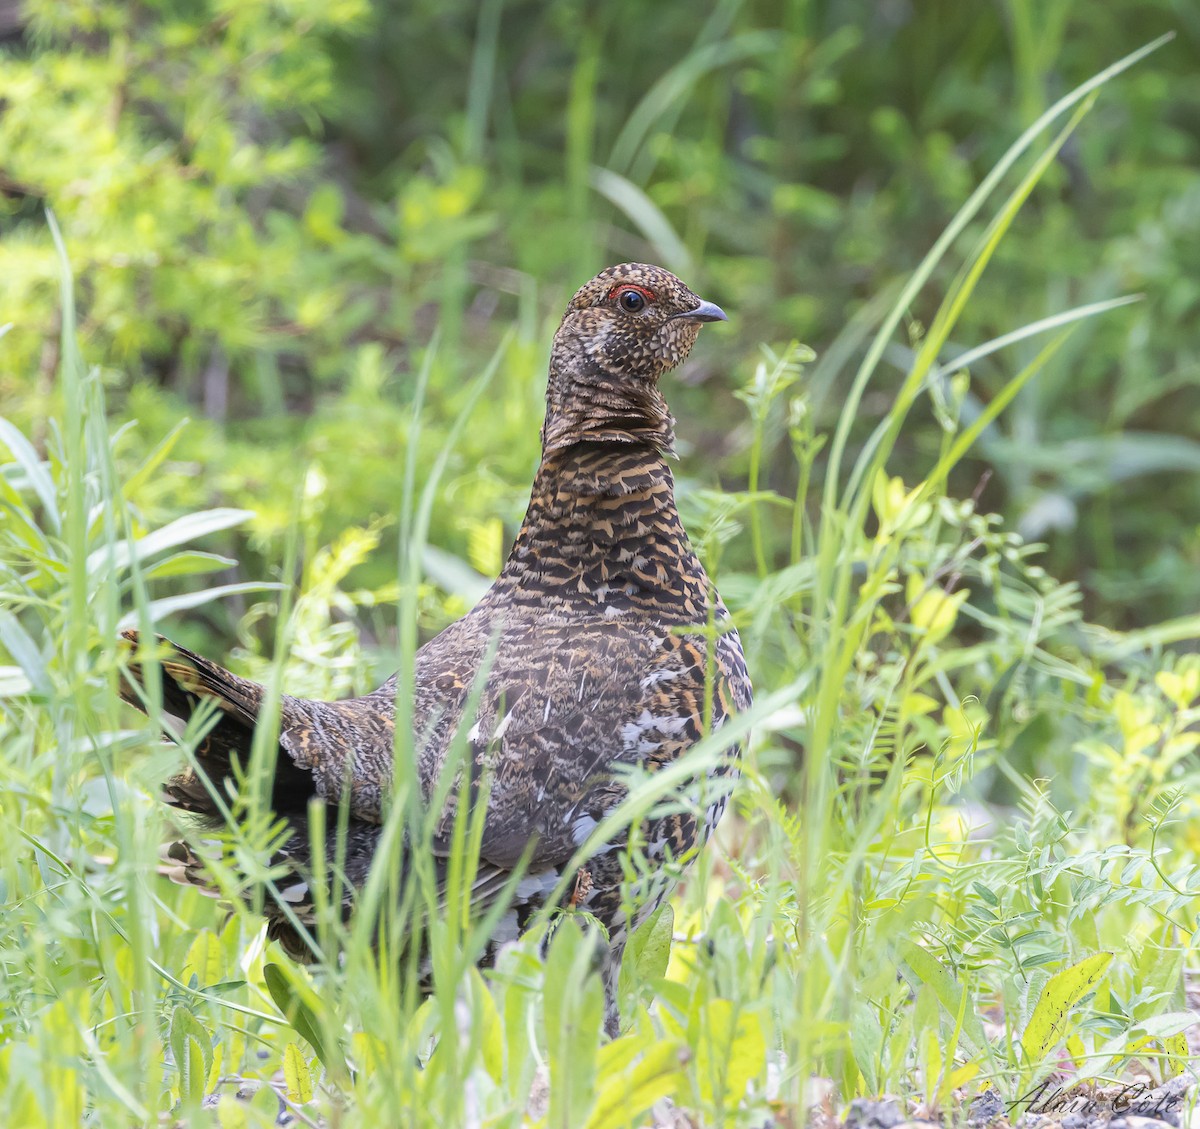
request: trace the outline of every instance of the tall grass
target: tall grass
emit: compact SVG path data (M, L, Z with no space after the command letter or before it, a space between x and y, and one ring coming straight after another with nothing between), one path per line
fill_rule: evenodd
M396 789L375 868L355 919L342 923L335 897L319 904L313 940L325 957L308 972L267 950L253 910L223 906L158 878L156 846L168 832L154 786L203 734L203 719L169 749L117 703L117 629L127 611L147 635L159 619L230 591L222 585L155 602L150 587L168 576L204 577L218 564L191 543L245 516L235 511L197 512L161 531L147 530L137 511L137 484L162 471L163 448L122 481L97 376L77 355L70 273L62 275L64 416L41 454L7 423L0 430L11 456L1 479L0 640L10 663L0 670L0 883L0 1087L13 1124L274 1124L282 1100L302 1122L619 1129L648 1123L658 1102L674 1101L705 1126L799 1124L814 1107L836 1112L855 1096L894 1092L951 1116L985 1086L1019 1111L1050 1075L1118 1076L1134 1056L1162 1077L1188 1068L1182 988L1200 893L1195 836L1194 728L1200 720L1200 662L1159 653L1148 666L1135 651L1180 634L1112 641L1105 657L1135 660L1106 670L1088 652L1073 590L1046 577L1000 520L946 494L948 472L1078 323L1125 301L1096 302L976 347L974 358L1041 331L1049 343L972 419L963 418L969 375L941 362L949 337L997 245L1101 85L1145 55L1151 44L1069 94L1014 144L894 302L852 382L833 437L813 433L800 346L768 355L745 386L761 480L745 495L691 489L682 499L694 537L735 610L759 691L755 709L707 737L681 765L631 777L628 800L594 832L593 843L637 822L752 733L743 781L716 843L698 857L676 899L633 938L622 974L625 1030L605 1043L593 932L570 916L542 920L484 976L472 965L502 905L480 920L468 910L481 810L460 805L447 889L439 891L429 858L433 826L415 781L408 735L424 541L458 429L452 429L419 498L413 440L399 524ZM850 424L907 307L988 200L1048 128L1070 113L1065 127L1035 155L964 260L889 412L851 463ZM278 620L267 716L304 659L289 653L294 631L346 595L307 567L298 600L291 593L308 533L302 492L272 609ZM257 737L218 879L234 895L239 871L270 885L269 847L279 832L263 802L276 739L268 726ZM920 483L889 477L886 466L909 412L926 397L943 425L942 443ZM764 491L781 429L803 485L822 442L831 450L819 511ZM1018 761L1028 730L1051 708L1078 751L1057 763L1075 778L1047 781ZM623 165L646 159L638 139L674 105L666 82L621 135ZM414 402L455 373L452 333L426 351ZM748 526L758 549L752 575L722 571L720 550ZM465 399L462 428L509 351L503 344ZM472 90L487 88L489 36L480 35ZM466 129L482 145L486 99L473 96ZM419 933L432 953L429 999L420 993ZM319 658L303 667L306 684L335 679ZM771 569L773 538L787 547L785 567ZM574 177L583 178L588 146L579 140ZM486 5L479 18L486 33L499 6ZM314 804L312 822L343 818Z

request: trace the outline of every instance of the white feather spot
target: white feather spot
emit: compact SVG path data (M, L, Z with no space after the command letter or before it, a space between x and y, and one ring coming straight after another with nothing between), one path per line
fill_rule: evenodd
M573 841L577 846L582 844L588 837L597 825L597 821L590 816L584 815L577 818L571 826L571 832Z
M514 709L505 714L503 718L497 726L493 736L493 741L500 741L511 723L515 713L515 706Z
M516 900L521 901L538 896L544 897L552 892L558 881L559 875L554 870L548 870L526 876L518 883L515 892Z
M491 942L496 945L514 941L519 937L519 926L518 915L515 910L510 910L497 923L491 935Z

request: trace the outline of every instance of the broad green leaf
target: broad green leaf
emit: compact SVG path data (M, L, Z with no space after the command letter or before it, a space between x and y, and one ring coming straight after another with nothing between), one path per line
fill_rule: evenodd
M217 1041L214 1046L206 1083L206 1092L211 1093L218 1085L221 1079L225 1053L225 1042Z
M184 964L181 978L184 983L189 983L194 975L198 985L204 987L215 985L220 979L222 964L222 952L220 942L216 935L206 928L198 934L189 949Z
M20 667L33 690L40 695L49 695L51 691L51 680L40 649L15 615L4 609L0 609L0 643Z
M453 554L426 544L421 551L422 566L426 575L446 591L460 596L472 606L489 590L489 580L475 571L471 566Z
M968 589L962 588L950 593L935 588L921 595L911 609L911 619L914 626L925 633L926 643L936 643L946 636L953 627L960 608L970 594Z
M258 1125L273 1125L278 1123L279 1107L279 1097L273 1086L264 1083L255 1092L248 1105L259 1117Z
M955 1090L962 1088L976 1078L982 1069L978 1062L971 1062L951 1070L947 1075L943 1089L943 1101Z
M942 1052L939 1032L931 1027L919 1033L920 1064L924 1082L924 1097L927 1105L931 1106L935 1104L937 1099L937 1084L942 1074L944 1060Z
M469 971L472 984L472 996L477 1006L478 1021L476 1034L480 1042L481 1052L484 1067L495 1082L500 1085L503 1081L505 1057L504 1029L494 997L477 969L473 967Z
M1062 1039L1070 1010L1102 979L1113 958L1113 953L1103 952L1092 955L1052 976L1043 989L1021 1039L1026 1064L1040 1063L1045 1056Z
M1156 1039L1175 1036L1196 1025L1198 1021L1195 1011L1180 1010L1161 1014L1138 1021L1131 1030Z
M61 518L58 508L55 487L48 469L24 435L7 419L0 417L0 442L7 446L17 463L21 467L37 495L49 522L55 532L61 532Z
M623 1129L627 1126L641 1123L644 1116L656 1102L675 1091L680 1070L686 1058L686 1049L681 1043L673 1041L657 1041L645 1047L632 1063L625 1063L620 1071L610 1074L602 1069L597 1099L586 1129ZM642 1041L629 1036L609 1044L601 1050L601 1063L605 1062L605 1052L625 1042L636 1044Z
M197 1105L203 1100L212 1058L211 1038L197 1018L184 1005L178 1005L173 1011L170 1027L169 1040L179 1078L179 1091L182 1100Z
M933 955L911 941L903 941L900 946L904 964L910 973L914 988L924 984L930 987L944 1010L955 1020L962 1014L962 1033L971 1053L980 1053L986 1048L987 1042L980 1017L972 1010L969 999L964 1005L963 995L965 991Z
M232 1093L223 1093L220 1098L217 1107L217 1118L221 1129L249 1129L250 1124L247 1103Z
M528 1043L530 1024L535 1018L541 1003L544 966L523 944L502 950L497 963L497 972L504 986L499 1004L504 1030L503 1035L506 1047L523 1049ZM508 1058L508 1084L510 1092L523 1099L529 1094L538 1064L534 1055L519 1053Z
M322 1033L324 1029L319 1017L320 999L306 984L299 983L278 964L268 963L263 966L264 982L273 1000L295 1031L310 1043L326 1070L345 1074L346 1066L340 1047L325 1040Z
M234 566L237 562L233 559L216 554L196 551L187 551L173 555L148 567L143 575L146 580L200 574Z
M750 1081L766 1068L766 1043L759 1016L727 999L712 999L704 1010L697 1035L696 1070L701 1096L707 1104L727 1110L734 1108L744 1097Z
M1165 1009L1178 1008L1186 1002L1184 969L1187 947L1176 942L1173 926L1164 925L1157 935L1143 946L1134 966L1136 982L1143 987L1141 1002L1134 1006L1132 1017L1140 1021L1162 1013ZM1200 664L1194 669L1200 682ZM1155 680L1161 686L1161 673ZM1186 708L1185 702L1178 708Z
M674 927L674 911L669 902L665 902L636 929L628 941L623 955L618 982L618 997L621 1002L621 1015L627 1017L631 1015L640 987L660 980L666 973L669 961Z
M278 591L282 588L279 583L240 583L217 586L199 591L150 601L146 608L151 621L158 621L176 612L191 609L230 595L253 592ZM139 615L136 609L122 617L119 623L119 628L135 627L139 624Z
M27 676L21 668L16 666L0 666L0 699L26 696L32 689L32 684Z
M166 550L243 523L254 516L253 511L230 508L215 508L185 515L134 541L122 540L111 546L106 545L89 553L86 569L91 573L111 563L115 571L124 571L133 560L144 561Z
M687 247L666 216L642 189L620 174L604 168L593 167L590 176L592 186L620 210L653 246L661 261L680 274L685 275L692 273L692 259Z
M289 1099L297 1104L306 1104L312 1100L313 1092L312 1080L308 1065L296 1042L291 1042L286 1046L283 1058L283 1071Z
M1168 1058L1163 1072L1168 1078L1177 1076L1187 1069L1191 1061L1191 1052L1187 1037L1182 1031L1173 1035L1165 1036L1160 1040Z
M594 930L584 933L572 917L563 917L555 930L546 963L543 1005L550 1079L549 1126L575 1126L584 1125L596 1101L595 1084L599 1038L604 1009L603 989L594 970L596 941Z
M861 999L854 1003L849 1033L851 1050L856 1065L863 1078L868 1093L879 1092L879 1060L883 1043L883 1030L874 1006Z

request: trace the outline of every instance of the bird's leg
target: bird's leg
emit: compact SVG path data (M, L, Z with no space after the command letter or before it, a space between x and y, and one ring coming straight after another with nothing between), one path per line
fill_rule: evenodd
M610 948L603 961L601 972L605 1001L603 1029L608 1039L617 1039L620 1034L619 987L619 975L625 946L623 940Z

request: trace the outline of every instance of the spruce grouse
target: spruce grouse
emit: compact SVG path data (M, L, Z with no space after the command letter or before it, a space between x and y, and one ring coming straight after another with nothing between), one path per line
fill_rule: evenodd
M570 904L596 917L608 932L606 1027L616 1029L615 977L627 933L667 892L663 863L685 859L706 839L722 812L739 751L735 748L714 774L727 778L646 819L634 841L648 862L631 884L625 833L599 847L573 881L558 885L573 855L625 794L621 766L660 768L683 756L702 736L751 704L751 688L738 635L686 536L677 511L667 458L673 454L673 422L657 382L687 356L703 324L726 316L661 267L626 263L601 272L572 297L552 345L540 464L525 519L503 570L479 604L416 652L412 734L417 775L427 800L437 784L457 730L465 725L472 778L489 777L483 825L475 889L481 913L516 866L526 869L479 962L489 964L501 942L514 939L555 888L567 888ZM392 775L396 677L362 698L329 702L283 696L271 805L288 823L289 837L273 861L291 875L276 881L280 901L266 898L267 931L295 958L313 957L311 934L293 923L312 924L308 801L315 795L349 807L342 868L347 912L366 876L381 829ZM165 783L166 800L178 808L218 824L236 779L233 761L248 757L265 689L185 649L160 641L167 650L162 679L163 713L184 722L204 699L216 704L216 721L196 750L197 762ZM141 709L147 704L136 632L126 632L131 649L122 696ZM183 842L170 847L179 879L206 886L203 859ZM433 850L449 842L456 794L452 789ZM478 671L490 662L474 716L464 717ZM434 860L444 881L445 860Z

